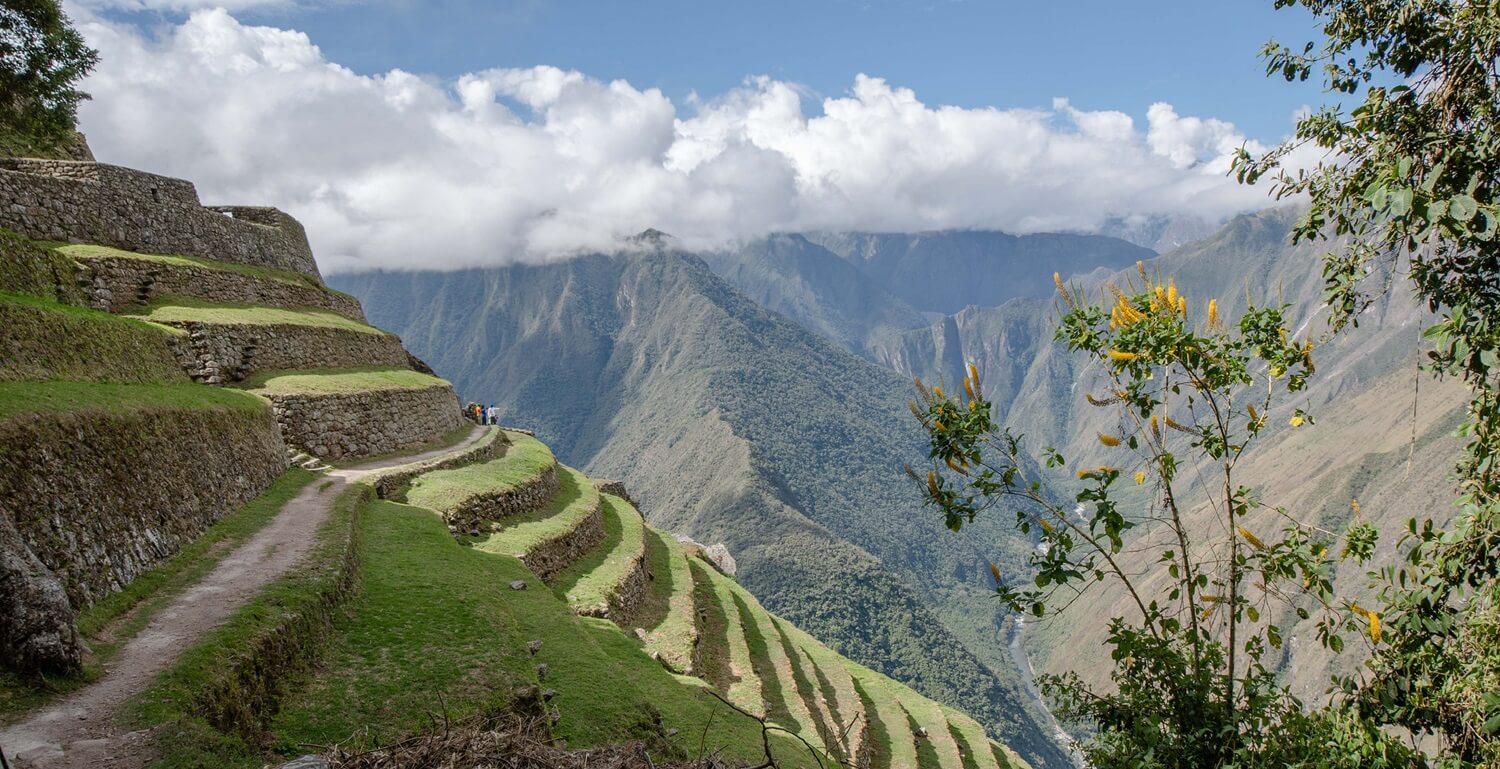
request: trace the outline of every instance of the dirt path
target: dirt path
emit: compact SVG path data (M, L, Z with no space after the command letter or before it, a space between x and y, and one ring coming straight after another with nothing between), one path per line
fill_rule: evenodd
M467 449L486 434L478 427L459 445L328 472L328 481L316 479L290 500L267 526L222 560L204 579L181 593L121 649L98 680L0 732L0 747L15 769L62 769L105 767L112 769L137 769L147 764L146 732L121 733L115 723L120 707L142 691L196 640L221 623L261 589L299 564L311 549L337 495L352 482L375 473Z

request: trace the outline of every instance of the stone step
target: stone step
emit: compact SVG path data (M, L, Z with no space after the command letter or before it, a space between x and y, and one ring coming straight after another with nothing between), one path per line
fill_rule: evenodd
M605 538L596 549L583 555L579 561L569 565L553 582L553 587L563 592L574 612L581 615L608 618L623 626L633 614L649 587L645 566L645 527L643 518L637 509L621 497L606 494L601 497Z
M322 460L354 459L413 450L438 442L464 425L456 395L447 381L405 369L289 374L258 377L245 388L270 400L285 443Z
M508 518L501 529L472 542L476 549L518 558L544 581L550 584L556 576L600 543L605 537L601 496L586 476L574 469L560 466L558 491L548 504L537 510Z

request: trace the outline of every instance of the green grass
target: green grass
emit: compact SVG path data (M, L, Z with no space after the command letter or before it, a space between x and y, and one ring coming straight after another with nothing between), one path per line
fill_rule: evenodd
M499 531L479 538L472 545L477 549L485 552L521 558L543 544L563 536L577 528L583 521L600 509L601 496L587 477L572 468L558 466L559 492L547 505L528 514L509 517L503 522L505 527Z
M645 525L640 513L624 499L611 495L601 495L601 510L604 522L605 538L602 544L557 575L551 586L576 609L610 607L612 598L631 571L637 569L644 556L645 544Z
M695 578L703 580L712 586L712 599L701 603L717 607L723 618L729 683L724 690L728 700L750 712L764 716L766 700L762 693L763 682L756 672L746 626L739 608L739 603L731 587L732 581L706 564L695 559L692 564Z
M443 512L455 510L473 497L507 491L518 487L536 478L557 463L549 447L534 438L520 433L506 433L511 441L501 456L485 462L423 474L412 481L406 493L406 501L411 504Z
M12 230L0 228L0 291L13 292L54 299L76 306L86 305L84 293L77 280L77 266L72 260Z
M261 767L263 763L259 748L246 743L240 736L221 733L208 724L197 711L196 698L225 674L226 665L249 648L256 638L279 629L290 615L316 610L331 579L330 566L342 559L352 523L368 494L366 487L352 486L336 499L329 517L317 534L317 542L305 565L267 586L226 621L192 646L142 694L127 703L123 720L131 728L155 727L160 758L155 769L218 769L226 767ZM312 661L316 650L303 648L304 661Z
M57 380L45 381L14 381L0 382L0 421L21 415L69 412L86 412L127 413L187 409L225 409L245 411L260 411L269 408L264 400L248 393L189 383L177 384L158 383L134 384Z
M658 653L671 670L681 673L692 672L693 655L698 633L695 623L695 598L697 594L688 559L680 544L664 532L647 528L646 535L648 567L654 578L647 599L635 617L636 625L648 631L645 647L648 653Z
M274 744L284 756L305 751L300 744L330 744L360 733L353 746L389 741L412 731L430 728L429 713L445 713L454 718L505 706L515 687L534 682L537 663L549 665L543 685L559 692L553 702L562 714L555 733L575 748L640 737L648 731L678 730L675 741L691 754L706 727L706 748L724 747L724 756L746 762L759 757L760 726L727 711L702 688L683 684L645 655L612 624L575 617L563 601L537 584L536 577L517 559L480 552L455 543L439 519L426 510L388 502L374 502L360 521L363 589L316 679L288 702L273 724ZM773 743L791 766L806 766L787 737ZM652 711L661 714L660 730L641 722ZM524 579L533 589L512 592L506 585ZM532 639L543 642L534 658L526 649Z
M947 766L941 759L935 745L935 734L929 729L926 737L916 736L915 743L917 756L915 765L921 767L930 767L934 769ZM903 713L906 719L908 727L915 735L920 734L918 731L921 726L912 714L903 708Z
M688 562L691 576L694 603L697 608L695 628L699 639L696 675L719 691L729 693L736 679L731 670L728 630L728 619L711 578L705 573L708 568L701 560L690 558Z
M183 333L165 326L133 320L30 295L0 292L0 379L39 379L62 378L129 382L188 381L168 345L169 336Z
M963 733L950 721L946 726L950 737L958 746L962 761L962 769L980 769L979 759L984 756L976 752Z
M883 675L846 659L845 666L850 672L867 713L871 714L870 723L874 754L872 766L878 769L903 769L917 766L934 767L938 764L919 764L915 734L909 718L900 703L899 684Z
M733 607L743 628L754 674L760 682L764 712L769 719L794 730L801 731L799 723L793 719L788 708L782 680L771 658L767 639L744 597L736 592L732 594Z
M240 383L238 388L270 395L329 395L388 390L414 390L449 384L446 380L407 369L369 368L365 369L320 369L291 372L261 372Z
M336 293L326 288L311 276L289 271L191 256L149 254L127 251L102 245L61 245L54 248L57 252L76 259L123 258L169 265L202 268L226 272L231 272L257 278L298 285Z
M196 322L230 325L291 325L330 328L377 335L386 335L384 331L327 310L312 308L293 309L231 303L216 303L185 297L169 297L142 308L130 310L130 315L161 323L174 324Z

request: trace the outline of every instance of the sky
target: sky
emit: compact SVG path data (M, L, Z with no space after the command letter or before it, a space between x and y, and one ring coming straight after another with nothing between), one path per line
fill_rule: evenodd
M689 248L722 247L777 231L981 228L1013 231L1086 230L1114 217L1186 216L1213 221L1270 204L1266 189L1240 187L1224 175L1238 146L1260 152L1286 138L1297 112L1325 100L1318 86L1268 79L1257 52L1268 38L1298 43L1316 37L1311 19L1301 11L1275 11L1271 0L1014 2L1010 0L635 0L219 0L68 0L67 10L102 56L79 119L99 159L192 179L207 202L278 205L303 221L325 271L467 267L606 250L649 226L669 232Z

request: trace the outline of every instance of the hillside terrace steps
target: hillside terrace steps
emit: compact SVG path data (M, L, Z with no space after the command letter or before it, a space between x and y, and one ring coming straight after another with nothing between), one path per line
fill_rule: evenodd
M501 522L498 530L473 542L475 549L518 558L549 585L557 575L605 539L601 495L587 477L576 470L559 465L557 492L546 505L531 512L512 516Z
M660 590L670 589L666 596L667 610L659 623L645 630L645 650L675 673L693 674L698 672L697 649L700 639L696 622L695 587L689 560L681 545L675 538L648 527L645 536L655 538L657 545L667 556L667 564L653 573L653 589Z
M645 563L646 556L645 523L639 511L623 498L610 494L601 494L601 510L604 520L605 537L593 551L585 554L561 572L553 581L553 587L561 591L574 611L580 615L612 619L623 627L634 614L649 587Z
M748 616L747 638L751 643L752 659L758 659L757 668L765 668L760 674L766 680L763 689L769 714L784 713L790 723L783 724L811 743L821 747L820 731L810 709L799 688L792 660L786 653L786 644L779 628L771 616L750 593L734 583L731 588L743 614ZM758 636L762 643L755 643Z
M949 729L949 723L940 705L924 698L904 696L901 703L909 715L926 734L917 734L918 739L928 742L936 753L942 765L960 768L964 766L961 749Z
M841 658L797 626L788 623L784 627L787 636L809 660L821 682L826 682L826 689L831 690L833 700L824 702L831 715L836 715L836 729L843 733L839 740L844 750L847 763L859 764L861 756L867 755L871 713L866 713L853 679Z
M694 560L690 565L696 581L706 582L710 585L717 604L722 609L725 619L725 655L729 668L730 682L725 693L731 703L758 716L766 715L762 684L755 672L747 637L728 579L704 562Z
M991 742L984 730L976 721L964 714L944 706L942 710L947 718L951 732L957 732L956 740L961 753L967 758L966 763L971 763L979 769L1006 769L1010 764L1000 764L991 748Z
M847 664L867 711L871 716L871 739L875 740L882 733L885 737L879 757L885 759L872 762L872 769L902 769L919 766L916 737L909 725L906 712L898 698L889 695L889 680L882 675L854 663Z
M456 537L484 537L505 526L515 517L536 512L557 496L563 471L548 448L532 436L508 430L496 430L504 442L494 456L478 461L450 467L436 468L411 478L397 500L439 512Z

